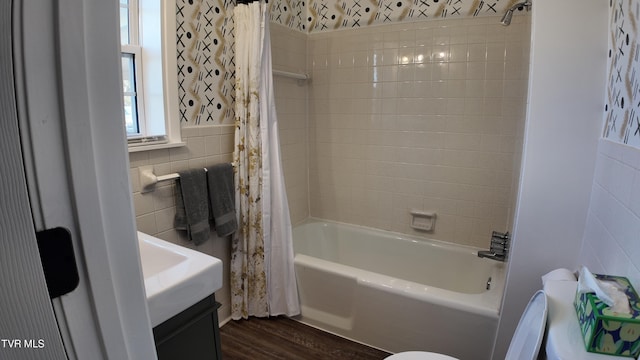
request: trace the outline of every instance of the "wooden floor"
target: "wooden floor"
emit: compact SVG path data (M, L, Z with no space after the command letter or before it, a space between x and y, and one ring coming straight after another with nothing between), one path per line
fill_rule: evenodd
M340 360L344 359L365 360L383 359L390 354L325 332L284 317L273 317L268 319L252 318L248 320L231 321L220 328L223 360L236 360L287 359L304 360L325 359Z

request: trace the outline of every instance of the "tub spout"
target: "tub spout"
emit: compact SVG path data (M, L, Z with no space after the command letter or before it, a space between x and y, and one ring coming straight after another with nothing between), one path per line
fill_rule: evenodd
M506 259L506 256L503 254L497 254L493 252L489 251L478 251L477 256L481 258L486 258L498 261L502 261L503 263Z

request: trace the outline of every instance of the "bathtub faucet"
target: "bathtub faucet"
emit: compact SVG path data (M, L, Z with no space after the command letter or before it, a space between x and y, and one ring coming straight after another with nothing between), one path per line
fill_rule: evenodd
M508 253L509 247L510 236L508 232L504 233L493 231L491 240L490 245L490 249L487 251L478 251L477 256L483 258L487 258L498 261L506 261Z

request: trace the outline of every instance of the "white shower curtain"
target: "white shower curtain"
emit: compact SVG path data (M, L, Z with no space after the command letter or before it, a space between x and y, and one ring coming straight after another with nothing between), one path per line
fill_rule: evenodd
M237 319L251 316L285 315L292 316L300 313L293 263L292 232L280 155L277 119L273 91L270 44L266 4L255 1L246 5L238 5L234 8L236 63L236 147L233 155L236 166L236 205L238 213L239 230L233 240L231 266L232 319Z

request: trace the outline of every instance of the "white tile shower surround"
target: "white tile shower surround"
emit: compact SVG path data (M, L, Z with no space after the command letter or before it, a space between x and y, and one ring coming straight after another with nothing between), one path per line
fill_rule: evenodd
M517 173L521 140L526 78L526 61L528 48L517 41L528 33L528 23L520 21L511 25L512 32L495 35L499 31L492 22L483 19L459 20L371 27L366 29L309 36L271 23L274 68L295 72L311 72L312 80L306 85L287 78L275 77L274 82L279 121L284 171L293 224L298 223L310 215L410 233L405 215L410 208L435 209L439 215L436 232L427 236L465 244L486 246L488 231L507 227ZM151 193L141 195L138 180L138 166L154 164L159 175L231 160L233 148L233 125L202 125L182 127L187 147L130 154L132 186L139 230L182 245L194 247L173 229L174 201L174 182L164 184ZM366 39L366 44L354 45L353 50L362 49L369 54L365 65L319 67L313 63L317 57L333 57L339 42L330 40L336 36L348 43ZM447 39L458 47L438 45L437 49L450 54L447 61L417 62L418 50L436 47L426 45L426 36L433 43ZM213 240L201 245L198 250L229 261L229 243L212 235ZM450 78L450 71L428 73L423 69L461 67L461 62L483 74L465 80ZM407 37L413 38L413 61L406 64L388 64L388 54L410 52ZM387 53L387 64L380 67L368 63L379 46ZM423 108L411 109L404 101L419 107L421 102L452 105L426 111L427 115L418 114ZM221 318L228 312L228 276L226 274ZM467 61L452 61L463 48L463 38L467 41ZM372 75L377 74L400 75L395 81L382 81ZM381 105L394 105L395 114L384 114ZM494 61L493 50L507 53L501 61ZM371 78L354 79L366 69L371 71ZM326 46L326 55L318 54L317 46ZM347 107L349 111L336 107L335 100ZM340 100L333 92L343 88ZM372 90L368 95L359 91L364 88ZM493 89L490 94L481 96L485 89ZM323 86L327 93L316 96ZM454 96L463 89L464 97ZM369 34L376 42L368 43ZM466 114L475 110L478 116Z
M309 200L308 155L308 127L307 112L308 82L301 82L297 80L278 76L274 76L274 88L279 125L279 129L282 159L292 224L298 224L309 216ZM272 52L272 63L274 69L297 73L306 73L307 35L273 23L270 25Z
M619 274L628 277L636 289L640 289L640 220L640 149L600 138L594 179L587 222L584 235L582 249L579 263L585 264L595 273Z
M528 70L529 17L518 17L510 27L501 27L495 18L444 20L368 27L360 29L309 35L308 64L312 78L309 91L309 190L311 216L424 236L409 227L411 208L435 211L438 215L434 232L427 237L469 245L487 246L491 230L509 230L515 196L522 141Z

